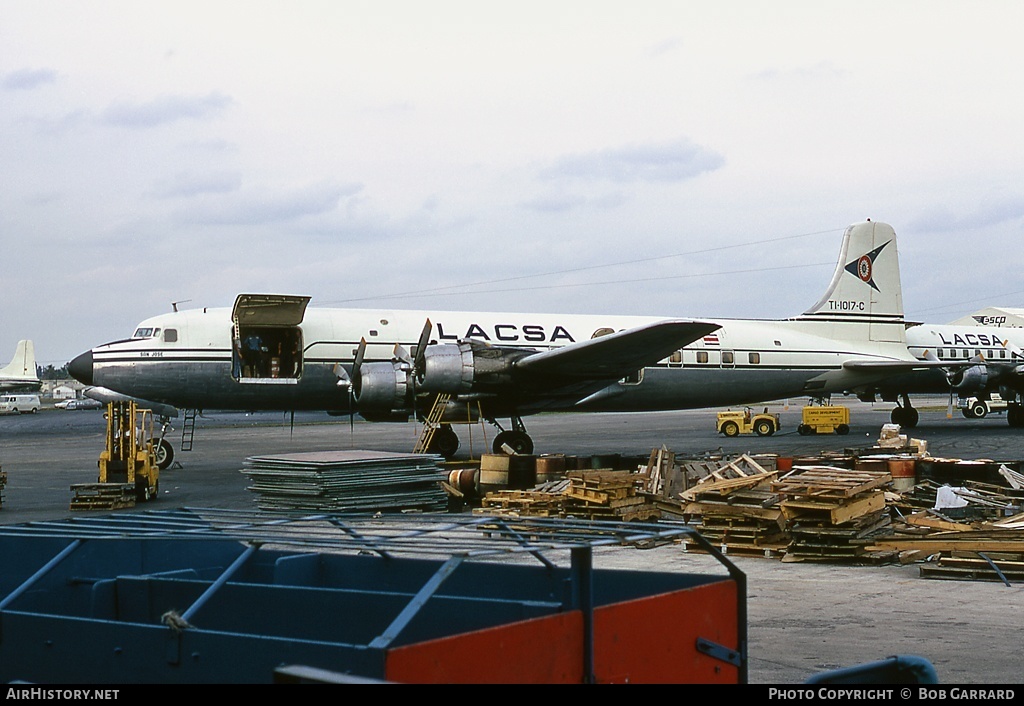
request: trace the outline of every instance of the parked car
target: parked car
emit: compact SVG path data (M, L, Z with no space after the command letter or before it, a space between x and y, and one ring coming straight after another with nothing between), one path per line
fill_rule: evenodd
M56 403L54 406L59 409L72 410L86 410L99 409L104 406L102 402L89 398L82 398L80 399L71 399Z

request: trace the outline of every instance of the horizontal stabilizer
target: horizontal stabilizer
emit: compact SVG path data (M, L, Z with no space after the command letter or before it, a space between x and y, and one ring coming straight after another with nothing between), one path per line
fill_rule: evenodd
M597 378L616 379L653 364L721 327L719 323L687 320L666 320L621 331L531 355L517 361L515 367L518 372L542 375L554 375L575 378Z

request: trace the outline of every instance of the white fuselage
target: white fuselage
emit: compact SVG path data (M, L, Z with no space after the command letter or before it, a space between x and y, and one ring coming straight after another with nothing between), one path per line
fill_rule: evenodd
M470 338L503 347L544 350L590 339L595 333L622 330L661 320L657 317L380 310L309 308L301 324L302 373L296 377L242 383L232 376L232 321L230 308L170 312L143 321L137 329L150 335L98 346L92 352L92 383L128 395L185 408L208 409L299 409L348 410L350 398L338 384L337 365L350 369L361 338L367 341L365 361L391 361L396 345L413 348L428 316L433 323L431 344ZM681 409L760 402L802 396L826 396L882 376L844 369L845 362L863 360L906 360L910 357L905 344L829 337L811 333L829 325L820 322L743 320L717 320L720 330L641 371L636 377L604 383L588 395L517 400L518 413L548 410L626 411Z

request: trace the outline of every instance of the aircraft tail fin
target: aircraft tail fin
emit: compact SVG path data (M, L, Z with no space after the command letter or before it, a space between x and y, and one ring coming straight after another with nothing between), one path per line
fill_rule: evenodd
M849 226L844 234L839 257L830 285L820 300L808 310L792 320L823 323L829 326L828 336L842 339L884 342L905 342L905 324L896 236L894 229L888 224L869 220Z
M24 378L34 380L38 378L34 348L34 343L30 340L20 340L17 345L15 354L10 363L0 370L0 376L19 378Z

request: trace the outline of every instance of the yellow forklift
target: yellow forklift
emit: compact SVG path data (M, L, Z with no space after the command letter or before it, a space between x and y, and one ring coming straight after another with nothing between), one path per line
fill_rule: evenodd
M135 401L118 401L108 403L105 415L107 424L105 448L98 461L98 483L75 484L70 487L75 493L70 509L111 509L134 506L137 501L147 501L157 497L159 482L159 471L153 441L153 413L146 409L139 409Z

